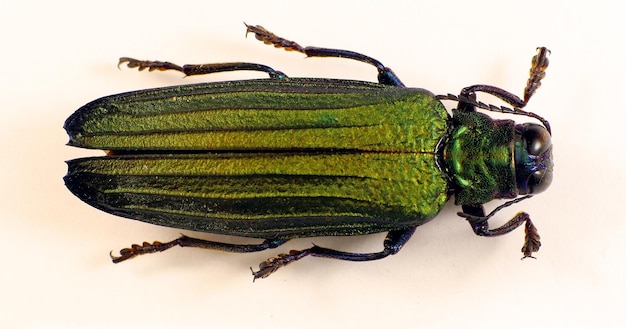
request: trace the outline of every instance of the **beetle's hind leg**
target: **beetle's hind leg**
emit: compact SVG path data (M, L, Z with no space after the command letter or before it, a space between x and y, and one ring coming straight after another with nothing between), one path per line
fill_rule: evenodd
M371 253L351 253L320 247L316 245L310 248L303 250L293 250L286 254L281 254L276 257L271 258L263 262L259 266L259 270L255 272L251 268L254 279L265 278L280 268L285 266L306 256L320 257L351 261L368 261L381 259L399 252L399 251L410 238L415 231L415 226L407 229L391 231L387 235L383 243L384 247L382 251Z
M285 243L289 239L268 239L259 244L234 244L217 242L194 238L183 235L181 237L166 243L162 243L158 241L151 243L145 242L141 245L132 245L131 247L120 250L120 256L116 256L110 255L113 263L118 263L140 255L165 251L175 246L186 247L192 247L230 252L244 253L251 252L256 252L268 249L273 249Z
M270 67L262 64L242 62L221 63L203 64L188 64L181 66L168 62L139 60L128 57L121 57L119 60L118 66L125 63L130 68L136 68L140 71L147 69L150 71L162 71L171 70L178 71L185 74L186 76L210 74L221 72L244 71L255 71L264 72L268 74L270 78L284 78L288 77L281 71L277 71Z
M330 57L345 58L360 61L371 65L377 68L378 72L378 81L382 84L404 87L404 85L398 77L390 68L386 67L380 62L373 58L356 52L345 50L327 48L311 47L303 47L297 43L283 38L276 35L259 25L253 26L244 23L247 29L247 33L254 33L256 39L265 43L265 44L272 45L277 48L283 48L289 51L295 51L303 53L309 57Z

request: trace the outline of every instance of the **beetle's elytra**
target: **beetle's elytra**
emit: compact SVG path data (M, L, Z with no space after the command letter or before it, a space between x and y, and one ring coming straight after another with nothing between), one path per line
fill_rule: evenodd
M227 71L250 70L266 72L270 78L177 86L131 92L100 98L78 109L65 123L71 146L107 150L107 156L69 160L65 183L69 190L83 201L108 213L154 224L196 231L266 239L261 243L248 245L219 243L184 236L167 243L146 243L121 250L116 263L142 254L163 251L177 245L248 253L278 247L292 238L334 235L359 235L388 231L382 251L373 253L351 253L316 247L280 255L261 263L253 278L264 278L284 266L307 255L353 261L376 260L398 252L418 227L436 216L452 194L476 235L493 236L505 234L525 223L526 237L522 252L528 258L540 248L539 236L528 214L521 211L500 228L490 229L488 223L495 212L544 190L552 180L550 125L543 117L522 110L540 84L548 64L548 49L538 48L523 98L496 87L485 85L466 86L458 95L435 95L423 89L407 88L392 71L373 58L350 51L302 46L279 37L261 27L246 25L248 30L265 43L317 57L341 57L365 62L377 67L379 83L319 78L292 78L265 65L250 63L228 63L179 66L168 62L142 61L124 57L119 62L140 70L177 70L189 76ZM476 109L528 116L539 120L541 124L516 124L510 120L494 120ZM489 93L509 104L513 108L490 106L476 100L477 92ZM483 204L494 199L511 199L486 216ZM452 100L459 103L450 116L440 100Z

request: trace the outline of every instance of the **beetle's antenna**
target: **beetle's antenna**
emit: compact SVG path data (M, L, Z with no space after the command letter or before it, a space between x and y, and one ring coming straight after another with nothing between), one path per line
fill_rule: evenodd
M517 115L521 115L534 118L541 122L546 128L551 135L551 130L550 125L548 121L542 117L532 112L525 111L517 107L511 108L504 106L497 106L481 102L474 99L466 96L460 95L446 94L448 95L439 95L435 96L436 99L441 100L453 100L451 101L466 103L484 110L501 113Z

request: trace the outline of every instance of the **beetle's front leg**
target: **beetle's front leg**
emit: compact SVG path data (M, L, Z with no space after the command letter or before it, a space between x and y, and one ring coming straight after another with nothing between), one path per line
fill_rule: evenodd
M524 255L522 259L529 257L533 258L532 253L538 251L541 245L540 241L540 237L528 213L524 212L520 212L505 224L495 229L489 229L489 225L488 220L496 213L503 208L527 198L528 196L510 201L498 207L486 216L482 205L462 205L463 212L458 213L458 215L467 219L476 235L484 236L498 236L506 234L514 230L525 222L525 241L521 250Z
M384 248L382 251L373 253L352 253L339 251L325 248L315 245L311 248L303 250L293 250L286 254L281 254L276 257L270 258L259 265L259 270L255 272L251 269L254 279L265 278L280 268L285 266L306 256L320 257L351 261L368 261L381 259L399 252L399 251L410 238L415 231L415 226L407 229L391 231L387 234L383 244Z
M542 117L532 112L521 110L525 107L532 96L541 85L541 81L545 76L545 72L549 63L548 56L550 52L546 47L539 47L536 54L532 59L531 64L530 75L525 88L523 99L510 92L498 87L487 85L474 85L463 88L458 96L452 95L438 95L437 98L441 100L449 100L458 101L458 105L457 110L465 112L474 112L476 107L486 110L502 113L527 116L534 118L542 122L549 132L551 132L549 122ZM504 107L499 107L478 102L476 95L477 92L483 92L494 96L513 106L513 108Z
M537 54L532 58L529 79L527 80L527 84L524 90L524 97L522 99L514 94L497 87L486 85L475 85L463 88L460 95L468 97L472 97L477 92L484 92L490 94L499 98L513 106L520 108L524 108L532 96L541 85L541 80L546 76L545 72L549 63L548 56L550 52L546 47L537 47Z

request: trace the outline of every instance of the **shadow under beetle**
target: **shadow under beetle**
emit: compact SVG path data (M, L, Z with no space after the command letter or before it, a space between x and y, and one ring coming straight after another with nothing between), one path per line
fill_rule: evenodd
M367 63L377 68L379 83L321 78L292 78L265 65L243 62L179 66L172 63L121 58L130 68L179 71L188 76L230 71L249 70L267 72L270 78L166 87L103 97L85 105L68 118L64 126L70 138L69 146L107 150L107 156L69 160L65 182L68 189L85 203L109 213L154 224L196 231L266 239L258 244L235 244L215 242L184 236L166 243L154 242L122 249L114 264L142 254L164 251L176 245L236 252L252 252L279 247L292 238L389 232L379 253L351 253L315 246L304 250L294 250L262 262L258 271L252 271L254 278L264 278L284 266L308 255L352 261L376 260L397 253L418 227L436 216L452 194L476 235L495 236L506 234L525 223L524 259L540 249L539 235L528 214L522 211L501 227L489 229L488 221L496 212L546 189L552 180L552 149L549 122L536 114L522 110L538 87L548 65L548 49L539 47L532 64L523 99L498 87L477 84L462 89L459 95L435 95L423 89L405 87L396 74L373 58L351 51L303 46L279 37L260 26L245 25L263 43L317 57L340 57ZM510 120L495 120L475 109L533 117L541 123L516 124ZM498 107L477 101L476 92L490 93L513 107ZM483 204L493 199L512 199L485 215ZM459 102L450 117L440 100Z

